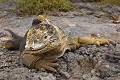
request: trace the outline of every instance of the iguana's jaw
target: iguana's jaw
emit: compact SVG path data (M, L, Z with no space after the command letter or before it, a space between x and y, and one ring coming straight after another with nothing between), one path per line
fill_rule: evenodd
M49 46L45 46L40 49L41 48L36 49L32 50L34 49L29 50L31 49L27 50L24 50L24 53L26 53L34 55L38 55L42 54L53 51L54 49L58 47L59 46L53 45L55 46L51 45L53 46L50 45Z

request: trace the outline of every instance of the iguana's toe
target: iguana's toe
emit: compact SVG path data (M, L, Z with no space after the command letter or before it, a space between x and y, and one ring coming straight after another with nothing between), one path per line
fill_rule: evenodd
M58 72L57 71L54 67L48 66L44 65L46 66L43 66L43 68L39 68L39 70L46 71L46 70L54 72Z
M57 63L48 63L49 66L54 67L59 67L59 64Z
M116 46L117 43L111 40L109 40L109 43L115 46Z
M116 44L117 43L113 41L108 39L96 39L94 43L94 44L98 46L106 44L111 44L115 46Z

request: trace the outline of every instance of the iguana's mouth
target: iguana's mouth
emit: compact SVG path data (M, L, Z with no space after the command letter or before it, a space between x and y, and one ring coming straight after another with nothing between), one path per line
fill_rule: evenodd
M34 49L31 48L30 50L30 48L28 49L25 48L24 53L35 55L39 55L45 53L46 53L54 49L54 47L55 49L57 45L44 44L44 46L43 44L40 48L38 47L34 47ZM35 46L37 46L36 44Z
M25 47L25 51L30 51L28 52L33 51L33 52L41 50L47 47L48 44L46 43L32 43L34 44L29 45L31 44L26 44Z
M35 55L37 55L45 53L47 49L47 46L44 47L40 48L42 49L34 49L28 50L24 50L24 53Z
M26 51L35 51L40 50L46 47L48 45L43 43L42 43L40 44L36 44L30 45L26 45L25 48Z

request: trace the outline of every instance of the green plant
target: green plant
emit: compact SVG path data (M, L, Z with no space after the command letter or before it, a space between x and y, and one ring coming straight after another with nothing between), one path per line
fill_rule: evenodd
M100 4L108 4L120 6L120 0L101 0Z
M57 11L69 11L73 9L73 7L72 3L68 0L19 0L17 3L16 8L16 12L19 14L29 14L27 15L35 14L39 14L44 13L48 14L53 12L53 13Z
M6 0L0 0L0 3L6 2Z
M99 0L80 0L83 2L97 2L101 0Z

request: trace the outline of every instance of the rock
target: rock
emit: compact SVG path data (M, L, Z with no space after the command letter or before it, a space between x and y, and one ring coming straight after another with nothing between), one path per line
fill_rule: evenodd
M42 73L34 73L32 76L32 80L56 80L56 77L53 76L53 74L44 72Z
M87 59L83 58L84 59L80 59L79 62L80 66L82 67L83 73L83 74L87 74L91 72L94 68L96 64L96 62L95 61L91 59Z
M56 77L53 76L53 74L44 72L40 73L31 73L29 69L25 68L15 68L17 69L9 70L11 69L7 69L4 71L0 72L1 77L0 75L0 80L56 80Z
M0 55L3 55L5 53L2 51L0 51Z
M74 24L69 24L69 27L76 27L76 25Z
M116 77L111 77L106 80L120 80L120 76Z
M65 72L61 70L58 72L63 75L67 78L70 78L70 74L67 72Z
M94 76L93 77L89 74L85 75L83 75L83 79L86 80L103 80L98 77Z

